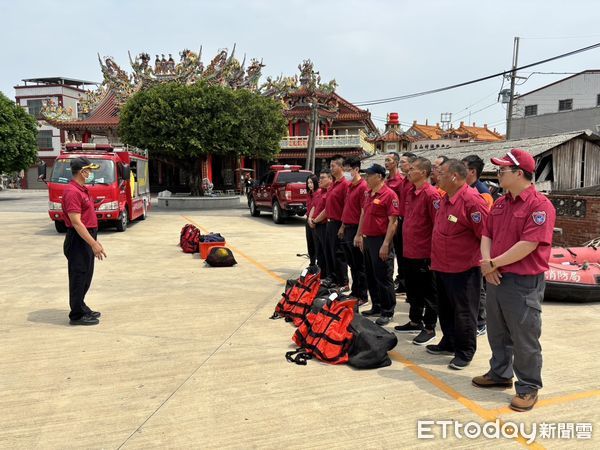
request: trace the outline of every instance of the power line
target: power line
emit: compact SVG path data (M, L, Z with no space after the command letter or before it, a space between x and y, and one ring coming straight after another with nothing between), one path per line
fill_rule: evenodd
M476 79L440 88L405 95L385 98L368 101L356 102L353 103L358 106L367 106L394 102L432 94L454 89L468 85L477 83L512 73L513 69L504 71ZM550 62L594 49L600 47L600 42L592 45L585 47L549 58L519 67L514 69L515 72L521 70Z
M480 109L460 117L460 118L453 120L453 123L455 123L465 118L485 110L497 105L497 102L495 102L491 104Z

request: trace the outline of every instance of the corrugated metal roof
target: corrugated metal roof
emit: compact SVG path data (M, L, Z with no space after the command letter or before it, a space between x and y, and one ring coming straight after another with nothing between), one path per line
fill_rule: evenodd
M507 151L513 148L519 148L528 152L534 157L577 137L582 136L589 140L596 141L600 141L600 136L594 134L588 130L582 130L566 133L558 134L536 138L517 139L497 142L475 143L461 143L449 148L441 148L422 150L413 150L414 154L433 160L442 155L452 158L461 159L469 155L475 154L482 158L485 162L484 172L494 172L497 168L490 162L490 158L503 156ZM383 164L385 153L369 157L362 161L362 166L365 168L374 163Z

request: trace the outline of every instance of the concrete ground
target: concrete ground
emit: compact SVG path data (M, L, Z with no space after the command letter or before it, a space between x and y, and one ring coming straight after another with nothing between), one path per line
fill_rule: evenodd
M485 444L507 449L528 446L523 437L513 439L457 438L449 427L450 436L443 438L440 425L433 426L435 439L417 439L417 420L449 420L482 424L495 421L539 426L534 448L600 448L600 392L597 373L600 368L600 304L545 304L543 313L544 383L537 407L529 413L516 413L506 408L514 391L485 391L471 386L471 377L485 373L490 352L485 336L478 339L479 348L472 365L460 373L447 368L449 357L437 357L410 343L411 337L400 336L390 368L359 372L347 366L329 366L312 360L304 367L287 363L283 354L291 348L292 325L269 319L286 279L297 275L307 262L295 254L305 252L303 221L298 218L278 227L267 214L252 219L246 209L204 212L152 211L146 221L132 224L124 234L105 229L98 235L109 257L98 263L87 303L103 313L100 325L93 327L69 327L66 261L62 253L62 239L47 216L45 192L0 192L0 356L0 448L28 448L132 448L400 448L443 447L482 448ZM180 228L187 222L224 234L239 263L234 268L207 268L197 255L183 254L177 246ZM407 321L407 305L400 296L394 325ZM591 440L578 428L580 423L592 424ZM542 428L555 434L552 440L539 435Z

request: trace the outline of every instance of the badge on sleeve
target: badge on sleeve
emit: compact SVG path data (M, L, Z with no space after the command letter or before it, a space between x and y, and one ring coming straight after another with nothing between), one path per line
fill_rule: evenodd
M480 223L481 221L481 213L478 211L471 213L471 218L474 223Z
M433 205L435 209L439 209L440 207L440 200L438 199L434 200L433 201Z
M396 208L400 207L399 206L399 201L397 199L393 199L392 201L392 205Z
M532 216L534 223L541 226L542 225L546 222L546 212L544 211L537 211L532 214Z

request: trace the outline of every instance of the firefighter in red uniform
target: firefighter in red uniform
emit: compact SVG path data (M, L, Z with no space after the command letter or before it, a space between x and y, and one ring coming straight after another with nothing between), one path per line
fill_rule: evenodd
M392 320L396 303L393 278L394 259L393 242L393 237L396 231L397 219L399 212L398 196L384 183L385 173L385 167L375 164L366 170L367 180L369 190L365 192L359 224L354 244L364 252L367 283L372 305L371 309L362 312L363 315L370 316L380 315L376 322L380 325L386 325Z
M325 210L315 220L319 222L326 219L325 255L328 273L329 281L334 285L345 289L348 284L348 277L347 273L348 269L343 250L341 241L338 237L338 231L342 224L341 218L349 184L344 175L343 164L343 157L334 157L330 163L330 168L333 181L327 193L325 204Z
M319 189L314 193L312 201L312 208L309 212L308 224L315 231L315 239L317 259L317 263L320 269L322 279L327 278L329 271L325 255L326 229L326 219L324 214L326 197L329 188L332 182L332 177L329 170L325 170L320 172L319 181Z
M403 224L403 245L407 295L410 299L409 322L395 327L396 331L406 333L420 333L412 340L415 345L426 345L436 337L435 328L437 321L437 303L435 285L432 273L430 269L431 259L432 232L437 211L440 205L440 196L436 189L427 182L431 172L431 163L427 158L418 157L412 163L408 173L408 178L412 187L407 191L404 208L405 212Z
M389 152L384 161L385 167L388 172L386 183L398 196L400 207L400 213L396 233L394 237L394 247L396 255L397 269L398 270L395 282L396 293L402 293L406 292L404 267L403 260L403 248L402 250L403 240L402 235L404 210L403 210L404 196L411 185L408 180L407 174L410 164L417 156L412 153L406 152L401 156L395 152Z
M438 174L439 187L447 193L441 200L433 230L432 240L431 267L435 272L438 297L438 311L443 337L438 344L427 345L427 351L432 354L455 355L449 364L450 369L461 370L468 366L476 351L477 317L481 285L480 256L480 243L483 226L488 214L487 205L477 192L466 184L466 167L460 160L450 159L442 165Z
M400 202L401 196L405 181L405 177L400 170L399 166L400 160L400 155L395 152L389 152L384 159L384 165L388 173L385 181L386 185L396 193ZM406 292L404 268L402 262L402 218L399 216L398 221L397 230L393 241L397 267L397 274L395 280L396 293L401 293Z
M360 175L361 164L359 159L355 157L351 157L344 161L344 172L350 182L347 195L342 214L342 225L338 233L338 237L342 240L346 259L351 270L352 280L351 295L355 297L359 300L359 306L368 302L367 285L363 253L354 244L360 218L361 208L365 193L368 188L366 181Z
M106 253L101 244L96 240L98 224L92 197L85 185L86 179L90 176L91 172L99 167L82 156L71 160L70 166L73 177L66 187L62 197L62 209L64 213L67 230L63 247L64 253L68 261L70 317L70 325L98 325L101 313L90 309L86 304L84 300L92 281L95 257L101 260L106 257Z
M545 286L544 272L548 269L556 212L551 202L542 194L537 192L532 182L535 169L535 162L532 156L524 150L512 149L502 158L493 158L492 162L500 167L498 173L500 185L508 192L494 203L484 230L481 245L481 268L487 282L487 307L488 339L492 352L489 372L472 380L474 385L483 388L512 386L513 370L518 380L515 384L516 394L509 406L515 411L526 411L532 409L538 398L538 390L542 388L541 370L542 366L542 357L539 339L541 334L541 307Z

